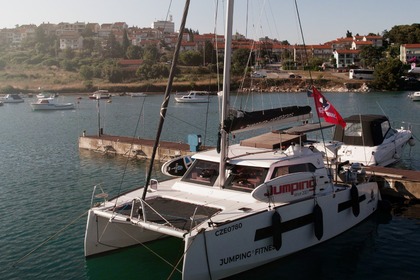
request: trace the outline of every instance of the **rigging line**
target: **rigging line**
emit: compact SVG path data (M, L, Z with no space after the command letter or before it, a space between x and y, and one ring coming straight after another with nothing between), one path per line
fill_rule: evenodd
M140 110L139 117L138 117L132 138L128 152L128 156L126 160L125 164L119 185L118 194L117 199L116 197L115 202L114 206L115 206L116 206L118 202L122 188L123 183L125 179L126 171L127 173L127 168L132 150L134 143L134 139L137 133L143 111L146 98L143 98L143 102ZM114 212L116 207L114 207L114 208Z
M253 51L255 50L255 41L253 40L252 44L248 58L247 63L246 62L247 67L245 67L244 72L243 78L241 83L240 88L243 89L246 75L247 75L247 70L251 60ZM258 20L258 26L261 26L261 21L262 15L264 11L266 0L265 0L261 8ZM240 107L241 109L246 110L246 105L247 107L248 100L250 93L251 92L248 92L247 97L247 99L245 103L245 106L242 108L242 97L240 103L241 103ZM235 105L238 95L236 95L236 98L234 104ZM254 34L254 37L257 37L256 31ZM248 15L248 10L247 13Z
M309 61L306 45L305 41L304 36L303 30L300 17L299 9L298 7L297 0L294 0L296 9L296 13L297 15L300 32L301 34L304 51L305 59L306 59L306 63L310 62ZM313 83L313 81L311 69L309 67L308 73L309 71L310 81L312 85Z
M175 266L172 265L173 268L179 271L177 268L177 267L182 260L185 255L186 255L190 248L193 243L194 242L190 242L190 243L187 248L183 253L179 259ZM174 272L173 270L168 277L167 279L170 279L172 276ZM205 228L201 229L199 233L201 233L205 234L205 229L203 229ZM210 273L210 279L212 279ZM205 236L204 237L205 239ZM207 250L207 247L206 248Z
M177 42L176 47L174 54L170 72L166 89L165 93L165 97L163 102L161 106L161 112L160 110L161 117L159 121L155 142L153 148L149 167L143 192L142 199L145 200L147 192L148 187L152 173L155 158L161 134L168 105L172 88L172 85L175 73L175 69L177 62L180 50L183 35L183 31L184 31L189 8L190 0L186 0L184 8L183 15Z
M89 210L87 211L86 211L80 215L75 219L66 225L58 231L48 238L36 246L30 251L25 255L12 264L12 267L16 267L16 265L25 259L29 256L34 252L51 240L65 230L71 225L73 224L82 217L86 215L87 214Z
M167 260L153 250L144 243L140 241L133 236L131 235L121 227L117 225L117 227L120 231L124 233L129 237L131 238L150 252L167 264L172 267L174 266ZM178 268L174 267L174 269L180 273L182 273Z
M305 59L308 64L309 60L305 41L304 36L303 30L301 22L299 10L297 2L297 0L294 0L299 26L300 31L302 39L304 51ZM322 141L324 144L324 149L325 155L327 155L327 148L325 144L325 138L321 123L321 120L319 116L318 110L316 108L318 118L318 122L321 129L320 130ZM310 67L308 71L309 72L310 82L312 86L312 90L315 88L312 76L312 73ZM328 156L326 156L326 160L327 166L330 166L330 164ZM329 176L329 180L332 181L331 176Z

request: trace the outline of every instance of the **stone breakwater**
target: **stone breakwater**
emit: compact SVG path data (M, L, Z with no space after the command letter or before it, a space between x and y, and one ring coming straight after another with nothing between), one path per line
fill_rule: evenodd
M265 92L263 93L270 92L270 93L277 92L305 92L309 89L310 85L309 83L303 82L297 84L293 84L273 85L269 86L262 84L255 85L248 87L244 87L242 91L245 92ZM323 92L370 92L372 89L365 83L330 83L322 85L323 84L319 85L315 83L315 86Z

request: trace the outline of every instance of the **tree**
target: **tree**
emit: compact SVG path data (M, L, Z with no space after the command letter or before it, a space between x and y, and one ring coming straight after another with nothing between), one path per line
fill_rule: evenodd
M197 66L202 64L202 56L200 52L191 50L189 51L185 51L179 54L179 60L180 64L190 66Z
M83 49L86 53L90 54L94 51L95 47L95 43L94 39L90 38L84 38L83 41Z
M248 63L249 58L250 54L248 50L244 49L238 49L233 52L232 59L232 73L241 75L242 74L243 74L247 66L249 66ZM251 66L252 65L254 64L254 57L252 52L251 54L251 58L249 62Z
M143 49L139 46L133 45L131 45L127 48L126 53L126 57L129 59L138 59L142 58L143 54Z
M159 52L156 46L151 44L147 45L146 45L145 49L144 47L143 59L146 60L150 61L154 63L154 62L158 61L159 57Z
M122 46L122 50L125 56L127 51L127 50L130 45L131 45L129 40L128 38L127 31L128 30L124 29L123 38Z
M360 57L363 68L373 68L383 57L383 48L379 47L371 46L363 46L361 49L359 56Z
M92 67L86 65L82 65L79 71L80 76L85 80L90 80L92 79L94 75L94 71L93 71Z
M375 68L373 86L378 89L385 90L396 90L400 89L399 80L400 82L400 77L404 75L404 71L403 64L399 59L391 58L386 59L381 61L377 64Z
M215 56L214 58L215 53L213 45L210 41L206 40L205 43L203 53L204 58L204 62L207 66L208 63L214 63L215 61Z
M114 83L118 83L123 81L123 74L121 70L118 66L114 65L105 65L102 70L102 74L104 78L108 79L109 82Z
M389 43L402 44L411 44L420 42L420 24L416 23L417 24L407 25L399 25L395 26L389 31L384 31L383 37L385 41L389 40Z
M122 53L122 49L121 45L117 42L114 34L112 33L110 33L106 41L106 43L104 49L103 56L106 58L119 58L123 57Z

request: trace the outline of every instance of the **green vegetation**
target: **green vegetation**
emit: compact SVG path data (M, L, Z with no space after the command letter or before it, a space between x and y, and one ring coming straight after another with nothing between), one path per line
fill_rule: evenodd
M58 37L54 35L47 35L42 28L38 27L33 38L26 38L18 48L0 44L0 92L33 90L39 88L44 89L68 91L77 90L92 90L96 88L120 87L124 85L145 86L153 86L165 84L170 70L173 50L168 47L163 40L158 45L152 44L143 47L131 45L125 30L122 39L122 43L118 42L112 33L103 41L99 41L90 30L84 30L83 35L83 50L61 49ZM380 48L369 46L362 49L360 55L360 62L363 67L375 68L375 79L371 84L381 90L398 90L404 87L399 78L405 75L407 67L398 60L400 44L420 42L420 24L395 26L383 34L385 46ZM215 83L217 70L216 53L211 42L207 41L202 50L181 51L176 72L175 83L185 84L186 88L208 82ZM232 63L232 72L234 76L241 77L252 70L247 66L258 64L262 67L270 61L283 61L283 69L319 70L323 61L316 58L309 59L308 63L298 66L293 60L291 54L286 54L281 59L264 50L260 50L259 59L255 58L256 54L244 49L238 49L233 52ZM122 59L138 59L143 62L137 69L128 71L118 63ZM224 58L219 56L219 72L221 73ZM193 38L194 31L187 30Z

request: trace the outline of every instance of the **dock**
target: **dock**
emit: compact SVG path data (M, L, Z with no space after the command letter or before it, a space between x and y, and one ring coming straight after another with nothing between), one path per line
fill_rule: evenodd
M420 199L420 171L398 169L389 167L369 166L364 167L368 175L370 175L372 179L380 184L381 194L398 198L407 199Z
M84 135L79 138L79 148L99 152L106 154L122 155L131 158L142 159L140 158L150 159L151 157L155 140L129 137L123 136L116 136L101 134L100 136L96 135ZM160 141L156 154L155 160L164 161L181 156L196 154L196 151L191 151L191 146L187 143L163 141Z

